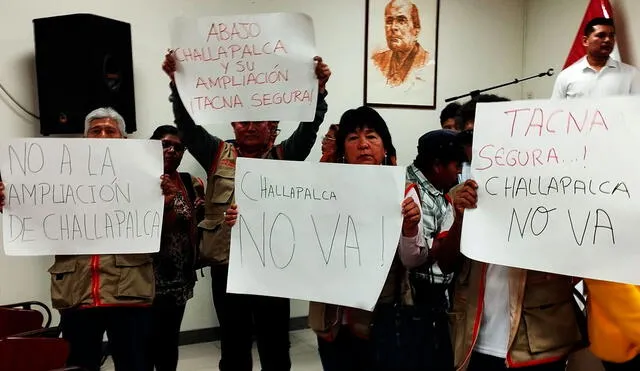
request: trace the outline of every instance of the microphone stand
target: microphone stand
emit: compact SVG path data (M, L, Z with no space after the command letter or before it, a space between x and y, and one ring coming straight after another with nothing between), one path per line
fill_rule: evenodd
M474 90L466 94L458 96L445 99L445 102L449 102L453 101L469 96L473 99L482 93L488 91L492 90L506 86L516 84L532 79L547 76L551 76L554 74L554 70L555 69L551 68L544 72L525 78L521 79L514 79L513 81L497 85L487 88L479 90Z

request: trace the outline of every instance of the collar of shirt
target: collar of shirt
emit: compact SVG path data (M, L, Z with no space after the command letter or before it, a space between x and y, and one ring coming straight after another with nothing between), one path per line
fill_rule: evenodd
M597 71L589 64L587 60L587 56L584 56L578 63L580 64L581 70L582 71L591 71L596 73L600 72L605 69L601 69L601 71ZM610 57L609 57L605 66L607 68L619 68L619 62Z
M430 194L435 197L444 195L441 191L435 188L435 187L413 163L407 169L409 176L409 180L417 183L422 189Z

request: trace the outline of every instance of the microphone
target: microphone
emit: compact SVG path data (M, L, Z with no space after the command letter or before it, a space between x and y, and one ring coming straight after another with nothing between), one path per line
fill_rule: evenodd
M554 74L554 70L553 68L549 68L546 72L542 72L537 75L537 77L553 76ZM521 80L519 81L523 81L525 80Z
M531 79L548 76L554 76L554 68L549 68L546 72L542 72L525 78L519 79L517 78L512 81L487 88L484 89L474 90L469 93L458 96L445 99L445 102L450 102L462 98L469 96L473 98L484 92L492 90L514 84L517 84Z

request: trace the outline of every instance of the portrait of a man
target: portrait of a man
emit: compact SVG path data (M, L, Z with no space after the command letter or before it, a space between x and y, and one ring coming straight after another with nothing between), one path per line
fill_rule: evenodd
M437 31L438 0L367 0L367 33L365 93L365 103L374 106L407 106L419 108L432 108L435 104L435 63Z

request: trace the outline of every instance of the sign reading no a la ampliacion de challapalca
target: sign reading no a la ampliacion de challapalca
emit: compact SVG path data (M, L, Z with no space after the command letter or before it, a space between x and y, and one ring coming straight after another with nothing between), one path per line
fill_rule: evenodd
M159 251L164 201L160 186L160 177L163 173L162 149L159 141L138 140L31 138L0 141L0 169L5 187L5 206L3 212L3 244L6 255L57 255L135 253L149 253Z

